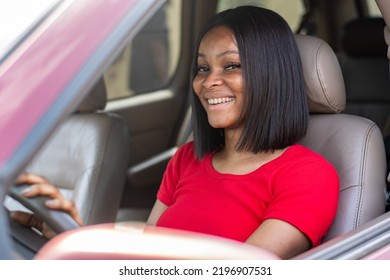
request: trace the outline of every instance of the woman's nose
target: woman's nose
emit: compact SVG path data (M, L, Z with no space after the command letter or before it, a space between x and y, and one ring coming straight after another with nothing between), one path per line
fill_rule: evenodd
M206 79L204 80L203 85L206 89L211 89L217 86L219 86L223 84L223 81L221 77L218 73L214 72L210 72Z

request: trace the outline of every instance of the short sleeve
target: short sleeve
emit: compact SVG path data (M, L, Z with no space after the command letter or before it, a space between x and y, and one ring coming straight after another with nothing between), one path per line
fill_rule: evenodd
M311 241L313 246L319 245L322 239L331 225L336 214L338 202L339 190L339 182L337 173L333 166L319 155L311 159L304 158L293 164L284 170L278 177L273 188L273 196L267 209L265 215L265 219L273 218L282 220L291 224L297 228L307 236Z

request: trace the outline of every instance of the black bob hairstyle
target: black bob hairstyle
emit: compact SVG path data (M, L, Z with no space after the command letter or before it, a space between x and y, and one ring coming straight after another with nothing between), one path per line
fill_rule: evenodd
M245 118L243 124L243 132L236 148L240 151L250 151L254 153L266 152L285 148L296 143L305 135L308 123L308 111L300 57L297 45L293 33L285 20L276 13L268 9L252 6L241 6L217 14L208 21L199 35L192 64L191 82L197 74L197 61L199 45L202 39L208 31L217 26L226 26L231 30L237 42L240 57L243 76L243 85L244 106L242 114ZM199 160L207 154L220 149L224 143L224 134L223 129L212 128L208 121L207 114L192 88L191 89L191 102L193 118L193 128L195 148L195 154Z

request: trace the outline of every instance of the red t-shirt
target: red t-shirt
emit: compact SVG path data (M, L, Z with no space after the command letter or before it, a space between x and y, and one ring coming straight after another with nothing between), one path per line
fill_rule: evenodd
M245 242L264 220L272 218L285 221L293 225L306 235L311 241L313 246L318 245L330 226L336 214L339 190L339 183L336 171L323 157L300 145L294 145L290 147L279 157L265 164L251 173L243 175L221 174L212 167L212 153L200 161L195 158L193 141L182 146L176 153L169 163L157 195L158 199L169 208L158 219L157 226L187 230L219 236Z

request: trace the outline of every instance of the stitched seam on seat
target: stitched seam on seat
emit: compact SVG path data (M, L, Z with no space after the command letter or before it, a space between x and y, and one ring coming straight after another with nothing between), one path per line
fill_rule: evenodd
M93 165L93 169L97 169L97 175L94 186L93 191L93 195L92 193L93 198L92 202L91 207L88 212L88 221L91 221L93 217L94 219L96 214L94 211L92 211L95 206L94 203L96 201L96 197L98 192L98 190L97 190L99 182L101 178L101 170L103 166L104 162L103 160L105 157L107 152L107 147L111 133L114 129L113 127L117 124L115 122L114 125L108 125L108 130L107 128L108 133L106 133L106 137L104 138L103 149L104 153L101 154L99 158L99 162Z
M354 221L354 226L356 227L360 226L361 220L361 214L363 206L363 202L367 188L366 184L363 182L365 182L366 172L366 162L368 155L368 144L372 134L376 126L374 123L370 125L365 135L364 147L361 156L361 160L359 174L359 184L361 187L359 191L359 204L357 205L356 214Z
M317 51L316 56L316 70L318 78L320 82L321 88L324 94L325 98L330 106L331 106L333 110L339 111L336 105L332 103L332 101L327 92L325 87L325 83L322 77L323 77L319 66L320 64L319 62L320 58L320 54L325 46L325 42L323 41L322 41Z
M107 166L105 166L105 159L107 160L108 157L112 157L111 153L110 152L107 148L107 146L111 145L111 142L118 144L118 141L114 141L113 138L113 131L117 131L119 130L123 132L124 131L120 128L124 126L124 121L120 118L115 117L112 115L108 115L109 117L110 118L106 120L109 122L109 127L107 135L104 140L104 154L102 154L99 166L98 165L99 170L98 177L97 175L96 187L94 191L94 201L96 201L96 197L98 194L98 188L97 188L100 183L102 175L101 169L103 168L107 168ZM99 213L95 213L94 216L90 215L89 219L95 219L96 217L100 218ZM117 213L118 209L117 208L114 214L114 219L115 221L115 216ZM125 170L123 170L123 175L125 175ZM116 179L113 180L117 183L118 183ZM124 181L120 183L124 185ZM119 184L115 185L113 186L119 186ZM118 188L114 188L115 191ZM119 204L120 202L120 196L119 198ZM126 154L127 156L127 151Z

